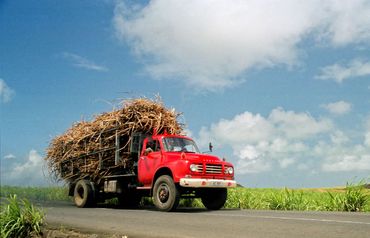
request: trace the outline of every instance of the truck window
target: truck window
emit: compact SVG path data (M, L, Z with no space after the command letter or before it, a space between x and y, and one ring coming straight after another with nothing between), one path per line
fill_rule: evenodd
M184 152L195 153L199 153L199 150L196 145L194 141L188 139L182 138L172 137L168 137L163 139L163 143L165 147L165 150L171 152Z
M153 140L148 142L146 148L148 148L146 149L151 148L153 152L160 151L160 144L158 140Z

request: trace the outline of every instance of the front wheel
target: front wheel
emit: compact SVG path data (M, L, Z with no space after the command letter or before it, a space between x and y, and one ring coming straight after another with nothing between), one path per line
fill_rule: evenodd
M202 192L201 199L203 204L207 209L212 210L217 210L221 209L224 205L227 199L227 189L225 188L211 188L209 189L204 189Z
M155 206L161 211L172 211L176 209L179 203L180 198L180 194L173 180L170 176L166 175L161 175L156 181L154 185L153 194L153 201Z

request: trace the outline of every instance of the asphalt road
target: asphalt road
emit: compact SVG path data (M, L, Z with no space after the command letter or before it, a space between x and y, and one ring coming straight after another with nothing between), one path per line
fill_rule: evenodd
M180 209L176 212L166 213L157 211L153 208L132 210L113 208L78 208L70 203L43 204L46 213L46 220L49 224L57 226L61 225L94 232L125 235L130 238L135 237L194 237L207 238L236 237L261 237L265 238L274 237L297 237L301 238L308 237L343 237L348 238L363 237L370 238L370 213L364 213L314 212L270 211L240 210L229 210L209 211L201 209Z

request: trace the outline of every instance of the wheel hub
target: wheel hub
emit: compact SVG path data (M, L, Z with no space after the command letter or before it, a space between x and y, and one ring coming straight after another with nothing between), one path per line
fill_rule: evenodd
M163 203L164 203L168 200L169 196L169 190L167 186L165 185L161 185L158 193L159 200Z

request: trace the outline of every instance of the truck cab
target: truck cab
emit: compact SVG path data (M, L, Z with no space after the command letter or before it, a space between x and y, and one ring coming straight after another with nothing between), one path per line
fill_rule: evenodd
M146 137L143 142L137 165L137 178L139 186L136 189L143 190L148 190L153 197L154 203L159 210L166 211L175 210L179 202L180 197L200 198L205 206L209 209L214 210L219 209L225 204L227 196L227 188L235 187L236 183L234 179L234 169L232 164L212 155L201 153L196 144L191 138L184 136L163 134L165 135L155 135Z

